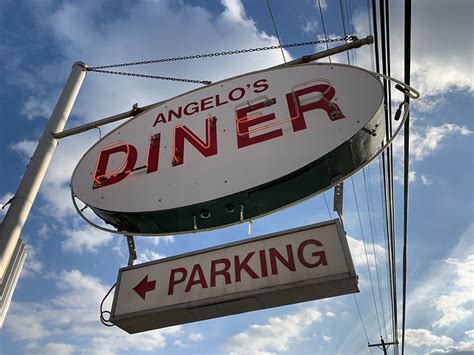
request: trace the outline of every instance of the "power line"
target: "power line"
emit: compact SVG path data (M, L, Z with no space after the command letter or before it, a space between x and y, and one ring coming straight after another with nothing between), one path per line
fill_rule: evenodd
M388 238L387 223L382 223L382 227L384 235L386 238L387 244L385 248L386 266L386 273L387 283L389 287L387 288L388 298L391 306L393 303L393 298L391 288L391 267L390 262L391 258L390 253L390 247ZM379 176L380 198L381 207L385 205L384 193L384 189L383 174L382 170L383 168L382 164L383 164L381 155L378 160ZM392 339L393 337L393 328L392 330Z
M352 32L354 29L352 18L353 16L352 4L352 0L347 0L347 5L348 11L349 17L348 15L349 23L349 32ZM357 67L357 58L356 51L354 50L351 51L353 58L353 62Z
M330 219L332 219L332 216L329 206L326 196L325 192L323 192L323 194L325 202L329 216Z
M324 37L326 41L328 40L328 38L325 26L323 14L320 0L318 0L318 4L321 20L322 25L323 29ZM327 41L326 44L326 49L329 49L328 43ZM328 57L330 64L331 62L331 57L330 56Z
M356 306L363 329L367 340L367 343L370 344L370 343L367 331L362 317L360 309L356 296L353 293L353 296ZM369 349L372 355L372 350L370 347Z
M382 172L381 174L382 178L382 197L384 206L385 216L385 227L387 239L388 263L390 286L390 299L391 303L392 325L392 338L393 340L397 331L396 322L396 303L395 299L396 293L396 288L394 284L394 279L396 276L393 265L395 261L393 253L394 245L394 238L392 238L393 232L391 225L390 203L389 198L388 180L388 176L386 166L386 154L381 155L382 162L381 166Z
M339 0L340 10L342 23L344 36L348 35L347 34L345 20L345 18L342 4L342 0ZM347 59L348 64L350 64L349 51L346 51Z
M380 209L382 212L383 200L383 189L381 169L381 157L379 156L377 160L377 166L373 165L369 166L367 170L368 175L368 181L374 181L372 175L371 170L379 170L379 177L378 181L380 190ZM389 301L389 305L388 309L390 310L390 302L391 298L390 291L389 270L388 259L389 261L388 252L388 248L384 246L384 256L386 261L385 264L386 269L381 271L381 272L385 277L383 281L381 281L382 285L385 281L386 286L385 289L387 292L387 298ZM374 229L376 241L379 236L380 236L379 240L382 246L387 234L386 235L385 225L383 222L383 218L380 218L381 227L379 233L377 219L374 223ZM376 205L374 196L376 195L376 192L373 192L371 184L368 185L369 191L369 195L372 207L372 213L376 214L373 212L379 209ZM385 339L389 340L386 324L384 324L385 335ZM382 305L384 311L385 309L385 301ZM384 319L384 323L387 321Z
M382 154L383 166L385 205L387 232L387 243L389 251L390 279L390 284L392 308L392 332L394 342L397 343L398 333L397 335L398 324L396 275L395 238L394 210L393 175L393 155L392 148L388 147L387 151ZM382 66L382 70L383 74L387 74L387 48L386 43L387 35L386 26L387 14L385 10L387 3L383 0L379 0L379 6L380 28L381 34L380 38L381 42ZM390 97L387 92L387 81L383 79L384 91L384 98L385 104L384 108L385 120L386 139L391 138L391 116L389 116ZM376 62L377 72L380 72L380 68L378 44L379 39L377 34L377 12L376 1L372 0L372 9L374 33L376 47ZM397 354L398 350L396 345L394 349Z
M281 46L281 42L280 38L274 18L271 8L269 0L266 0L267 5L271 18L275 32L275 33L277 37L281 52L283 59L285 63L287 62L286 59L283 49Z
M376 7L376 0L372 0L372 11L371 9L372 15L372 27L374 39L374 51L375 61L376 67L375 65L376 72L380 72L379 48L378 41L379 41L378 30L377 22Z
M385 338L387 339L386 323L384 310L382 298L381 284L378 263L377 254L375 246L374 235L374 226L372 222L373 216L371 206L369 200L369 193L366 175L364 167L363 170L363 174L365 190L366 199L368 212L370 229L372 242L372 247L374 255L374 259L376 272L380 303L382 315L382 319L384 328Z
M405 343L406 311L407 278L407 259L408 237L408 213L409 167L409 114L404 127L404 215L403 238L403 264L402 268L403 278L402 315L402 355L404 355ZM405 0L404 28L404 81L410 86L411 58L411 0ZM409 103L409 97L405 94L405 102Z
M381 327L380 322L380 317L378 311L373 282L367 250L365 239L365 235L363 229L358 202L354 184L353 177L351 177L351 180L354 196L358 217L361 233L364 249L366 260L371 288L374 304L379 330L379 334L382 335Z

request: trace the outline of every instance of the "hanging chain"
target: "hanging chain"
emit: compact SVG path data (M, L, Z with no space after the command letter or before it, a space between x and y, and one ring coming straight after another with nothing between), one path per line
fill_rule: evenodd
M329 43L345 41L353 41L358 38L355 36L348 36L344 37L339 37L335 38L312 41L301 42L288 44L270 46L235 50L201 54L186 56L167 58L163 58L151 60L116 64L100 66L90 67L87 68L88 71L95 72L127 76L147 78L194 83L206 85L210 85L212 81L186 79L151 75L133 73L105 70L103 70L112 68L132 66L152 64L168 62L172 62L197 59L216 57L230 55L242 54L270 50L285 48L292 48L296 47Z
M212 83L211 81L201 80L186 79L180 78L160 76L133 73L125 72L114 71L104 70L92 68L88 68L88 71L91 71L101 73L112 74L126 76L146 78L173 81L193 83L208 85Z

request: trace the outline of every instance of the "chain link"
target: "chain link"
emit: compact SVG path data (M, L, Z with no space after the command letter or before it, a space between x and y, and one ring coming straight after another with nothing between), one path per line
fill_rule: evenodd
M210 53L201 54L186 56L156 59L152 60L116 64L100 66L90 67L87 68L88 71L95 72L127 76L147 78L185 82L207 85L211 84L211 81L187 79L150 75L116 71L104 70L105 69L142 65L189 60L216 57L230 55L242 54L284 48L291 48L312 45L345 41L353 41L358 38L355 36L348 36L344 37L339 37L335 38L312 41L301 42L288 44L269 46L235 50Z
M112 74L126 76L146 78L173 81L193 83L208 85L212 83L211 81L199 80L187 79L171 77L159 76L143 74L133 73L114 71L105 70L89 68L88 71L91 71L101 73Z

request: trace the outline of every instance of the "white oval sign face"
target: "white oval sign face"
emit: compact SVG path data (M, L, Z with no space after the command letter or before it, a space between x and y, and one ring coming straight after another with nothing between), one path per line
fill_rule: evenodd
M251 198L252 190L268 189L268 184L288 190L283 185L352 138L376 120L378 125L383 103L383 91L379 80L365 70L344 65L318 64L306 64L290 67L256 72L220 82L188 93L170 100L136 117L113 131L91 148L79 162L73 175L71 185L75 195L94 210L101 218L121 229L136 233L173 233L220 226L264 214L322 190L320 185L314 188L300 187L304 192L294 194L286 190L287 196L279 202L265 202L272 197ZM361 145L372 147L383 139L383 133L377 130L376 142L371 134L366 133ZM166 227L170 216L175 216L176 220ZM337 159L342 159L345 153L339 153ZM358 168L355 162L350 169ZM373 152L363 152L364 157Z

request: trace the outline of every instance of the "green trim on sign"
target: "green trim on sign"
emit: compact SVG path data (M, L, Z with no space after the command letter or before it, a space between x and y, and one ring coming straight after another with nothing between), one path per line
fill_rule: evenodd
M131 213L106 211L90 206L93 211L107 223L112 225L120 231L125 231L131 234L153 234L157 235L187 233L218 228L238 223L243 221L260 217L293 204L327 189L333 185L342 178L350 175L370 160L378 151L384 137L385 128L383 117L383 105L367 125L349 140L345 142L329 153L308 165L290 174L265 184L218 199L180 208L150 212ZM240 217L243 209L243 218Z

